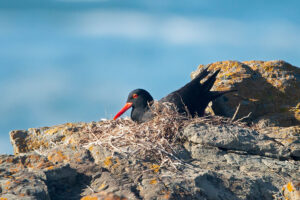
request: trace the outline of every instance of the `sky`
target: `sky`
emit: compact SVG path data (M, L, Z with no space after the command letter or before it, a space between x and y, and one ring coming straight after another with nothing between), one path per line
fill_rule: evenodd
M296 66L300 66L300 0L268 0L264 1L258 0L245 1L237 0L191 0L187 1L177 0L69 0L1 0L0 5L0 91L1 95L0 112L0 154L12 154L13 150L9 140L9 130L48 126L70 122L84 122L97 121L103 118L111 119L124 104L130 91L137 88L147 89L155 99L159 99L182 86L190 80L190 73L195 70L199 64L207 64L218 61L227 60L245 61L250 60L284 60Z

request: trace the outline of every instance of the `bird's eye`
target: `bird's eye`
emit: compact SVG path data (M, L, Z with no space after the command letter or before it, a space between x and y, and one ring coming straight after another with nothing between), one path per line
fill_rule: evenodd
M137 94L133 94L132 98L134 98L134 99L138 97L138 95Z

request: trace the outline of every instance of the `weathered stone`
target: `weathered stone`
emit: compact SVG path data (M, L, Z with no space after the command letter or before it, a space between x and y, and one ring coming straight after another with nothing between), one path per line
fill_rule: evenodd
M80 131L85 127L89 125L88 123L67 123L65 124L59 125L51 127L31 128L26 131L22 130L16 130L10 132L10 137L14 150L15 154L31 152L32 151L47 149L54 147L54 145L61 145L59 144L73 146L74 148L78 145L81 140L86 140L84 133Z
M298 134L293 142L282 144L270 136L282 137L285 133L293 133L293 127L280 131L280 128L276 133L274 128L265 129L261 132L245 127L230 125L214 125L191 123L180 131L181 140L185 141L183 147L179 145L175 147L178 157L182 157L188 164L181 167L181 171L173 172L160 167L150 162L143 163L132 158L125 157L114 153L96 145L87 145L86 148L75 146L56 140L51 148L38 148L38 150L30 149L41 154L31 153L22 154L18 153L18 157L10 156L6 157L1 163L2 168L13 170L17 168L16 171L24 176L30 171L42 189L30 186L28 191L31 195L29 199L34 199L38 195L45 194L45 198L68 199L71 193L72 198L92 197L101 199L105 196L132 199L271 199L274 194L278 193L285 184L290 180L296 181L299 176L299 163L298 159L299 141ZM23 194L24 191L14 186L9 190L5 189L6 179L1 178L1 195L5 196ZM79 138L83 133L76 131L80 128L73 127L75 131L69 133L74 138ZM26 167L7 167L9 161L16 165L22 160ZM57 138L54 132L52 137ZM30 135L24 130L25 135ZM53 140L49 136L48 140Z
M184 129L182 136L187 139L190 143L195 144L199 144L203 146L207 146L216 147L223 150L229 150L238 152L264 156L283 159L289 159L293 156L289 148L277 142L272 138L267 137L266 135L260 134L256 131L248 128L241 128L241 127L226 125L228 126L214 126L208 125L192 124ZM300 149L300 145L297 145L296 149Z
M231 93L227 94L222 98L218 98L212 105L212 109L207 110L218 115L222 115L232 117L238 105L241 104L237 117L238 119L248 115L251 112L250 120L258 122L262 121L267 126L285 126L300 125L300 69L289 64L283 61L248 61L244 62L230 61L223 61L205 65L199 65L197 70L191 74L192 79L204 68L208 66L210 70L222 69L217 78L216 82L213 87L213 90L221 91L231 89L236 89L238 93Z
M21 199L36 200L41 199L50 200L47 186L44 181L46 178L45 174L40 171L41 169L50 167L53 165L47 162L47 160L40 156L35 154L30 155L13 157L15 156L1 155L0 158L0 189L1 187L0 197L10 199Z

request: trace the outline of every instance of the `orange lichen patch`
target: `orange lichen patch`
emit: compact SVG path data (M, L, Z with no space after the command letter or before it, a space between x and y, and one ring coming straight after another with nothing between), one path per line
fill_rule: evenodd
M66 138L66 136L63 136L61 139L61 141L64 141Z
M10 158L7 158L5 162L9 163L13 163L14 160L13 157L8 157Z
M111 157L106 157L104 161L104 166L106 167L110 167L112 164L112 157L110 156Z
M108 200L127 200L127 198L118 196L113 194L103 194L101 197L101 199Z
M48 160L52 162L63 162L67 160L67 157L60 151L56 151L56 152L48 156Z
M160 168L160 165L154 164L151 166L151 168L155 173L159 172Z
M70 123L65 123L67 124L60 125L53 128L50 128L44 131L44 133L49 134L55 134L59 132L63 132L64 134L65 130L66 132L68 128L71 128L76 126L76 124Z
M49 170L53 170L54 168L54 166L50 166L45 169Z
M6 198L0 197L0 200L8 200L8 198Z
M164 194L163 198L165 199L169 199L170 197L170 193L171 195L170 191L168 191L162 190L164 191L160 191Z
M74 155L74 156L77 162L82 162L82 160L80 158L81 154L79 152L75 154Z
M156 179L152 179L152 181L151 179L149 183L153 185L157 184L157 180Z
M49 129L45 131L44 132L44 133L48 134L52 134L51 135L56 133L61 130L61 127L56 127L54 128Z
M51 166L53 165L49 162L42 161L38 162L35 166L35 168L39 169L46 168Z
M5 175L2 177L12 179L15 177L9 175Z
M7 182L3 185L10 185L12 183L9 181L5 181Z
M92 196L84 196L86 197L82 197L81 200L98 200L98 197Z
M88 149L90 151L92 151L94 147L94 146L91 145Z
M18 152L28 152L29 150L38 149L41 147L47 148L49 147L49 143L47 141L39 140L35 139L37 140L31 140L26 143L27 146L21 151Z
M290 181L287 185L287 190L290 192L294 191L294 190L293 186L291 182Z
M15 183L20 184L22 182L18 180L14 180Z
M284 187L283 185L282 192L282 193L284 197L284 199L295 200L296 200L300 199L300 182L292 183L293 182L288 182Z
M33 155L29 155L28 154L27 159L29 159L34 162L40 160L41 156L34 154Z
M111 167L114 169L115 169L119 166L121 165L121 164L118 158L116 158L115 161L116 163Z
M20 169L20 168L12 168L8 170L12 173L16 173L21 170Z

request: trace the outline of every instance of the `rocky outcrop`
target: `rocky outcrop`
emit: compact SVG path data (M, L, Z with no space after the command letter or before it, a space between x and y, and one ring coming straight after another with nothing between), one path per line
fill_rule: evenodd
M299 199L300 175L300 129L297 123L292 122L293 126L288 126L284 121L268 123L261 127L261 121L265 114L255 114L252 123L242 123L238 120L252 109L241 106L240 110L235 119L212 116L191 119L177 114L167 106L157 112L153 120L142 124L136 124L129 119L111 120L87 123L69 123L52 127L32 128L28 130L17 130L10 133L15 155L0 155L0 199L81 199L85 200L98 199L224 199L232 200L237 199L287 199L294 200ZM264 111L268 116L277 114ZM225 104L225 109L230 110L229 104ZM232 106L232 110L236 111L236 105ZM294 95L290 102L294 102ZM221 80L217 83L222 85Z
M191 74L192 79L205 67L209 67L209 70L213 70L222 69L215 84L214 85L213 90L224 91L222 90L235 89L239 91L236 93L230 93L226 95L226 97L217 99L209 111L216 114L231 117L236 110L238 104L242 104L236 117L239 118L246 116L251 112L250 121L254 122L262 127L271 126L289 126L300 125L300 69L283 61L248 61L244 62L230 61L223 61L205 65L199 65L197 70Z
M20 148L16 146L15 150L26 149L14 156L1 156L1 187L2 197L16 199L74 199L98 197L100 199L113 195L130 199L265 199L271 199L280 192L285 184L296 184L299 179L299 163L300 157L292 154L289 147L279 143L264 134L250 128L234 125L221 124L217 125L209 125L200 121L187 120L186 125L179 131L178 136L183 145L176 144L177 159L173 160L175 166L164 166L158 161L133 157L127 157L119 151L114 152L110 149L105 149L100 145L92 142L83 147L81 142L88 130L96 126L100 127L112 124L109 128L118 130L118 126L122 126L123 130L133 125L143 129L128 119L116 122L111 121L92 123L67 124L49 128L31 129L27 131L11 131L11 136L14 142L21 139L31 141L38 138L36 133L46 136L40 140L48 138L49 142L39 142L39 146L24 147ZM115 148L120 148L117 144ZM118 134L113 137L121 136Z

